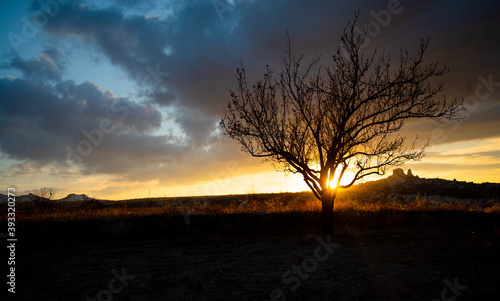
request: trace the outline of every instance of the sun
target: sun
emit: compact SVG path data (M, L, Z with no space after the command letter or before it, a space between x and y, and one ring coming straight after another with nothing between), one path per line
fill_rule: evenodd
M351 182L355 175L352 172L346 171L343 176L340 182L340 186L347 185ZM331 189L339 188L337 187L338 177L339 176L337 173L334 178L330 181L329 185Z
M333 179L329 182L329 188L333 188L331 189L337 188L338 185L337 184L338 179L335 178Z

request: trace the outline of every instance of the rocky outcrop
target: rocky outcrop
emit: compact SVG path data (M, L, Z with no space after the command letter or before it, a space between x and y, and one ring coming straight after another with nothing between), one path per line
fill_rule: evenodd
M393 172L392 176L389 177L396 178L418 178L418 176L414 176L411 170L412 169L408 169L407 175L402 168L396 168L398 169L394 169Z
M434 196L449 197L460 199L471 199L496 200L500 199L500 183L477 183L431 178L423 178L413 175L411 169L406 173L400 168L394 170L392 175L384 179L373 181L369 181L365 183L354 186L350 192L358 195L351 197L361 199L368 197L384 199L384 196L393 194L408 195Z
M406 174L405 174L403 169L401 168L396 168L398 169L394 169L393 172L392 177L399 178L405 178L406 176Z

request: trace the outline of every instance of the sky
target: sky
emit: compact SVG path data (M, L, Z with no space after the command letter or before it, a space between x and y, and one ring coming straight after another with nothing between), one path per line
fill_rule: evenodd
M219 125L224 107L230 99L229 90L236 88L236 69L243 63L250 80L255 80L265 72L266 65L278 70L286 48L288 32L294 53L303 54L307 60L319 53L328 59L340 45L339 33L359 9L359 27L368 26L370 40L363 51L385 50L397 57L401 48L415 54L421 38L431 38L425 61L446 63L451 72L443 77L445 97L463 99L468 110L461 122L439 123L429 120L409 121L400 132L411 140L418 134L419 141L429 141L425 157L419 162L402 165L421 177L480 182L500 182L500 26L498 22L500 1L391 1L205 0L175 0L153 1L111 0L106 1L42 0L38 1L2 1L0 5L0 183L5 195L8 187L15 187L18 194L25 194L43 187L54 187L58 198L74 193L105 199L118 199L296 191L308 190L299 176L281 174L270 164L241 151L239 146L224 133Z

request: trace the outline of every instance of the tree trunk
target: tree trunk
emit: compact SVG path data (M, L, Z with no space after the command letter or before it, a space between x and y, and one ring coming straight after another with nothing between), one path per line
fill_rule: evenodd
M333 214L334 202L336 197L336 193L337 193L336 189L329 189L321 196L322 208L322 220L323 230L322 228L323 235L329 236L333 236Z

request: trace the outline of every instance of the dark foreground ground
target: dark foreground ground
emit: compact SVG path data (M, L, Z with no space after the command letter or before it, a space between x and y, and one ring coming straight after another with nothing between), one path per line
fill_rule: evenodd
M337 218L336 233L331 239L333 245L325 246L318 239L319 227L319 213L191 215L189 227L181 215L60 222L50 221L27 222L19 225L16 252L16 295L6 294L6 281L2 281L1 300L270 300L273 293L278 300L456 300L500 300L500 245L499 214L473 213L449 211L428 212L408 211L375 212L362 212L348 215L351 219Z

